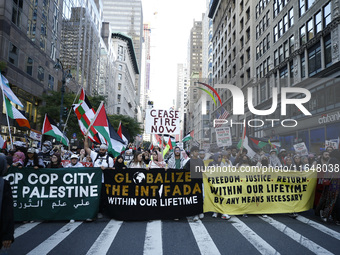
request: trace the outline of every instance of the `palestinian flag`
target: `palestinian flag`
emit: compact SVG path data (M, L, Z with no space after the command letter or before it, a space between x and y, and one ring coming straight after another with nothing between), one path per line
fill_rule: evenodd
M270 141L272 140L264 138L248 137L261 149L266 146L269 145L270 145L271 148L274 148L281 147L281 143L277 140Z
M124 128L121 124L121 122L120 120L119 126L117 132L119 136L124 142L127 146L128 144L128 140L126 136L126 134L127 133L123 132Z
M102 105L103 106L98 109L99 112L96 118L93 123L93 127L104 137L108 146L108 152L112 153L114 157L118 156L124 149L125 151L125 145L123 140L121 139L108 120L104 106Z
M95 111L92 106L90 102L86 96L83 89L82 89L78 104L73 105L73 109L77 117L79 126L82 133L83 133L84 136L89 126L95 115ZM88 133L91 141L99 143L104 143L104 140L101 140L99 136L98 137L97 132L94 127L91 127Z
M13 92L10 87L9 84L8 80L2 75L0 73L0 83L1 89L2 89L4 94L6 95L9 100L18 105L21 107L25 107L23 105Z
M164 140L168 141L167 142L168 145L171 141L171 147L173 147L177 146L177 144L175 139L176 138L170 135L164 135ZM172 151L172 148L171 149Z
M68 138L62 133L56 125L54 121L46 114L45 113L45 118L43 123L42 134L43 135L48 135L56 138L57 141L61 141L65 146L68 146L69 142Z
M182 140L182 142L185 142L190 140L193 139L194 135L194 130L193 130L187 134Z
M244 129L243 133L242 138L240 141L237 146L239 149L243 148L247 149L248 153L246 154L251 158L253 158L258 150L259 150L259 148L248 135L248 131L247 127L244 127Z
M20 127L26 127L30 129L30 125L28 121L24 115L17 109L13 106L7 97L5 97L6 112L9 117L16 120Z

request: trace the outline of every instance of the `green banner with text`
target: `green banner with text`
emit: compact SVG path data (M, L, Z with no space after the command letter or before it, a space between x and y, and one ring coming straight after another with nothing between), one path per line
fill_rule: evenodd
M17 168L11 167L5 179L9 181L12 188L14 207L14 215L15 221L40 220L83 220L96 217L99 205L101 186L102 169L98 168L71 168L49 169Z

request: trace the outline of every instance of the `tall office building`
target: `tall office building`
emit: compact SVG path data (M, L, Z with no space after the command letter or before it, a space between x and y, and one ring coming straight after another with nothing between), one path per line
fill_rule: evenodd
M141 0L103 0L104 7L103 12L105 22L110 22L110 27L111 33L119 32L128 36L132 39L135 53L137 60L138 67L140 70L142 63L143 23L143 19L142 4ZM139 105L140 84L142 79L137 74L135 83L138 94L138 103Z
M268 116L260 116L252 114L246 106L245 114L238 117L233 114L231 91L225 90L218 91L222 96L223 105L230 113L232 119L241 122L247 117L260 119L265 124L250 128L250 133L258 137L263 137L280 140L283 147L290 150L294 144L304 141L309 151L318 152L323 146L325 140L336 139L340 136L339 99L340 92L338 79L340 62L339 35L339 2L335 0L328 1L306 0L294 1L290 0L228 1L213 0L208 16L213 20L214 70L214 84L225 82L234 84L240 87L246 96L247 87L253 88L252 100L255 108L259 110L268 109L272 106L273 88L278 88L278 106L275 112ZM281 88L300 87L311 91L311 99L304 105L311 115L306 115L293 105L288 105L286 115L281 115ZM294 119L298 125L289 128L282 126L280 121L269 122L265 119ZM232 131L234 142L238 141L239 132L233 128ZM290 94L287 98L302 98L302 94Z
M176 92L177 92L176 96L175 109L179 111L181 115L181 125L180 140L182 139L185 131L184 122L184 116L186 116L186 110L185 105L187 104L188 100L188 90L190 82L190 79L188 71L186 64L180 63L182 64L177 64L177 85Z

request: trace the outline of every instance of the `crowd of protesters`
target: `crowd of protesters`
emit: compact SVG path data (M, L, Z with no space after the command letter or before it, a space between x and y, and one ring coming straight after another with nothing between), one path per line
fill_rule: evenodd
M119 170L123 170L127 168L143 168L148 170L157 168L168 169L185 169L190 170L190 166L209 166L213 167L220 166L226 166L245 167L249 166L268 167L285 167L290 170L301 171L305 171L317 166L326 167L333 167L340 164L340 154L339 150L335 150L331 147L328 147L318 155L312 154L301 156L294 152L290 152L282 148L279 150L275 149L271 149L268 153L261 150L251 157L245 148L238 149L235 147L230 147L211 153L201 150L195 146L191 148L190 152L184 150L176 146L174 149L163 156L163 152L159 146L156 146L151 150L135 148L130 144L125 152L115 158L108 153L108 147L103 144L91 149L87 137L85 137L84 144L84 148L73 147L69 150L65 149L61 146L53 146L50 141L45 141L40 150L36 148L26 146L23 142L14 143L13 148L9 151L3 150L2 152L6 155L7 165L22 168L22 167L41 168L73 168L89 166L99 167L103 170L108 169ZM340 174L335 172L325 172L317 178L323 183L317 186L316 195L315 213L324 221L333 220L336 224L340 225L340 198L339 194L340 186L340 179L334 174ZM98 217L101 218L105 201L101 201ZM222 219L230 219L229 214L222 214ZM194 217L194 221L205 216L201 214ZM212 217L217 217L217 213L213 213ZM295 213L289 216L298 217Z

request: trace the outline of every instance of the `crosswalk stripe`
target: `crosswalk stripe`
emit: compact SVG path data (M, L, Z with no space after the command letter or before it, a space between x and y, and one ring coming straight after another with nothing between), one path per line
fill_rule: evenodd
M144 246L144 250L143 254L146 255L159 255L163 254L162 243L162 222L159 220L150 222L147 223L146 232Z
M328 254L334 254L315 243L314 242L298 233L284 224L273 219L274 218L269 217L265 218L258 216L259 218L268 223L286 235L292 239L305 247L315 254L323 254L321 255Z
M251 229L244 223L239 219L236 217L232 217L231 221L233 226L258 250L261 254L271 254L276 255L281 254L277 251L269 244L259 236Z
M199 220L195 222L190 218L187 218L191 229L194 236L197 244L201 253L201 254L206 255L204 254L215 255L219 255L220 253L218 249L213 241L203 223Z
M15 229L14 234L14 238L17 238L22 235L29 231L35 227L39 224L41 223L39 222L34 222L32 223L27 223L22 225Z
M69 223L64 226L54 234L47 239L42 243L39 245L34 249L27 254L31 255L36 255L34 254L40 255L49 253L52 249L53 249L70 234L80 225L83 223L81 222L75 222L73 223Z
M106 254L110 247L120 228L123 222L123 221L110 220L110 221L106 226L87 253L87 255L98 254L103 255L101 254Z
M340 233L337 232L321 224L299 215L296 219L299 220L299 221L309 225L316 229L337 239L340 240Z

